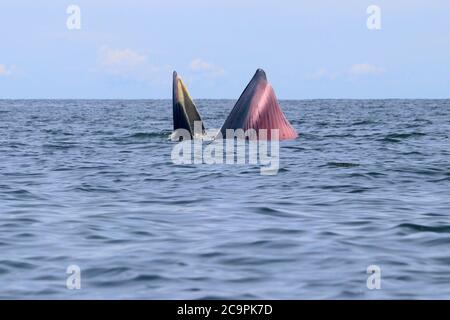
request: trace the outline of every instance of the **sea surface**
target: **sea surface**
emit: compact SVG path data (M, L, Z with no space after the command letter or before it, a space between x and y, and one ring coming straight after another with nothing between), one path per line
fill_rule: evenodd
M133 299L333 299L450 298L450 100L315 100L281 101L282 109L299 134L299 139L280 142L280 168L276 176L261 175L259 164L234 165L175 165L170 158L175 143L167 140L172 128L171 100L0 100L0 299L39 299ZM197 104L207 128L219 128L234 105L233 100L198 100ZM81 272L81 289L67 289L67 267L77 265ZM368 289L368 266L379 267L380 289Z

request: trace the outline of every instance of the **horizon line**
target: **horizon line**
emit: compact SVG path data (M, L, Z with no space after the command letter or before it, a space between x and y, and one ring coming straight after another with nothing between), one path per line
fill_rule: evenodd
M415 98L389 97L387 98L278 98L279 101L288 101L311 100L450 100L450 97L444 98L440 97L440 98L435 97L431 98ZM131 101L154 100L172 100L171 96L166 98L0 98L0 101L23 100L79 100L120 100ZM234 98L197 98L193 101L206 100L239 100Z

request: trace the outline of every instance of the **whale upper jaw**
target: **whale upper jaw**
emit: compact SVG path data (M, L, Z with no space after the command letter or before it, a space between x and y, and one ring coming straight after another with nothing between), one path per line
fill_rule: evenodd
M195 126L195 122L202 122L200 131L204 133L205 129L200 115L195 104L192 99L187 89L180 76L174 70L173 75L173 127L174 131L180 129L184 129L188 131L193 138L194 136Z

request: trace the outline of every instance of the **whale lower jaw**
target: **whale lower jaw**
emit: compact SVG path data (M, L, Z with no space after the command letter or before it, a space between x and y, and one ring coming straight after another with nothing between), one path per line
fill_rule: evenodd
M219 132L216 138L226 138L228 129L236 130L240 129L246 132L254 131L257 139L278 140L285 140L298 138L298 134L286 118L282 111L273 89L268 81L265 73L262 69L258 69L236 103ZM204 139L208 136L198 111L186 87L180 77L174 71L173 78L173 115L174 131L185 129L188 133L184 132L183 137L190 135L190 138L199 139ZM176 135L172 134L171 138L177 139Z
M274 129L278 131L278 140L296 139L298 135L283 113L276 97L274 90L268 81L265 73L262 69L258 69L238 100L221 129L222 136L226 136L226 129L241 129L245 131L252 129L256 131L259 139L277 139L272 133ZM267 134L264 138L260 134L261 130L265 130Z

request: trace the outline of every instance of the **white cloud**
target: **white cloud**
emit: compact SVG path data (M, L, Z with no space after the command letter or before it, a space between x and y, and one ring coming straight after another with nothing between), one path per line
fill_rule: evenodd
M212 76L222 76L225 72L225 70L221 67L209 62L207 62L199 58L192 60L189 65L189 70L193 71L193 72L205 74Z
M355 64L350 67L348 71L349 74L355 76L374 75L378 75L384 72L384 69L368 63L361 63L359 64Z
M147 54L128 48L111 48L107 46L104 46L99 49L98 62L100 67L95 70L106 74L110 76L133 82L143 83L150 86L168 86L171 82L171 75L172 68L167 65L160 65L151 62Z
M148 60L147 56L131 49L127 48L121 49L117 49L106 47L101 47L99 56L100 62L103 69L109 73L123 75L131 73L144 66L148 64Z
M3 64L0 64L0 76L8 76L12 75L15 69L15 66L13 65L9 67Z
M336 79L337 75L338 74L329 71L328 69L321 67L312 73L307 76L307 78L314 80L328 79L332 80Z
M332 71L324 67L318 68L314 72L307 75L307 79L314 80L324 80L322 79L330 80L334 80L338 78L352 77L371 76L376 76L381 74L385 72L385 69L368 63L361 63L359 64L355 64L351 66L346 70L342 70L338 72Z

